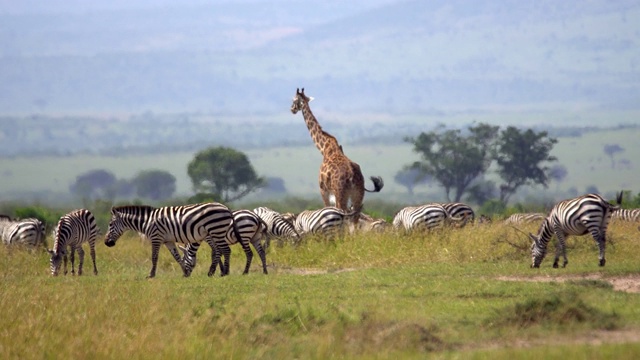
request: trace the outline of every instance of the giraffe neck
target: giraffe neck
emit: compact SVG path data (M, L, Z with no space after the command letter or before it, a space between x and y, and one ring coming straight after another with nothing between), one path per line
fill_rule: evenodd
M313 141L318 149L325 157L330 155L337 151L339 151L336 139L331 135L325 132L317 121L310 108L307 102L302 109L303 116Z

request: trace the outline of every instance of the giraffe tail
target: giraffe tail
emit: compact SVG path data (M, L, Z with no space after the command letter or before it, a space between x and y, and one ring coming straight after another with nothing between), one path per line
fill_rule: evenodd
M374 189L372 190L366 189L365 187L365 191L370 192L380 192L384 185L384 183L381 177L377 176L371 176L370 178L372 181L374 185Z

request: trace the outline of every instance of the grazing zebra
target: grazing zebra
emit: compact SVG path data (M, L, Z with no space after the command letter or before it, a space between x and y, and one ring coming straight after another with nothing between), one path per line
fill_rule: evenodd
M74 255L77 250L79 258L78 275L82 275L84 259L84 251L82 247L83 243L88 242L90 249L90 253L93 263L94 271L94 275L98 274L96 263L95 245L99 230L94 216L89 210L83 209L79 209L71 212L61 217L53 233L54 237L53 249L47 251L51 254L50 263L50 268L52 276L58 276L62 259L64 263L64 274L67 275L67 248L70 252L71 268L71 273L74 274Z
M300 236L296 231L292 221L286 220L284 216L277 212L267 207L259 207L252 210L253 212L261 218L267 225L266 247L269 248L271 238L275 237L279 239L293 239L294 244L300 242Z
M491 224L492 222L492 218L484 214L482 214L478 217L477 222L477 224Z
M5 245L22 245L34 247L41 245L45 246L45 227L43 222L35 218L29 218L18 220L14 220L3 218L0 222L0 234Z
M555 234L558 240L553 267L557 268L560 255L564 258L563 268L568 264L565 247L565 238L570 235L580 236L590 233L599 246L599 265L604 267L605 261L606 232L612 211L618 209L621 203L622 193L617 195L617 205L610 204L599 195L595 194L589 194L557 203L552 209L541 225L537 235L528 234L533 241L531 249L532 255L532 267L537 269L545 256L548 243Z
M395 215L392 224L395 229L399 229L403 228L408 231L415 230L430 230L443 227L447 224L448 214L444 207L441 204L434 203L417 206L409 206L402 209Z
M208 276L212 276L221 255L229 256L230 249L225 239L227 231L232 224L232 213L225 205L217 203L202 203L188 205L157 208L141 205L133 205L114 207L110 210L112 215L105 239L105 244L110 247L114 246L125 230L132 230L141 233L151 242L152 252L152 267L148 277L155 278L160 246L164 244L182 268L185 276L189 276L184 270L184 265L174 243L179 242L185 244L198 244L204 240L212 247L212 262ZM228 269L222 269L222 275L226 275ZM197 246L193 251L197 251Z
M523 224L541 221L545 218L545 214L541 213L516 213L511 215L506 219L504 220L504 224Z
M249 244L253 245L261 258L263 269L263 273L267 275L266 258L266 254L261 244L262 236L266 232L267 226L263 220L257 215L251 211L247 210L237 210L232 212L233 216L233 221L239 233L239 238L237 237L233 226L230 226L226 234L226 240L229 245L240 243L246 255L246 265L243 274L248 274L251 266L253 255ZM184 254L183 260L184 266L184 271L186 276L190 275L195 265L195 257L199 244L189 244L185 247L180 246ZM230 263L230 257L225 256L225 262L224 267L220 264L221 269L229 269ZM215 263L214 266L213 272L215 272Z
M326 235L333 236L340 230L345 222L351 221L355 216L359 215L360 211L353 211L349 213L346 213L336 207L330 206L315 210L305 210L296 215L294 219L294 225L295 229L299 234L320 233Z
M620 209L612 211L612 215L611 220L616 220L632 222L640 222L640 208L636 208L634 209Z
M446 210L451 223L453 225L460 228L465 226L469 222L473 222L475 219L475 214L472 208L468 205L463 203L452 202L450 203L441 203L442 207Z

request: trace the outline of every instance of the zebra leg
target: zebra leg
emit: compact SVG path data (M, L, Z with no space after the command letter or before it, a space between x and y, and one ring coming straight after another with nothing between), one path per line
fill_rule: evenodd
M67 270L67 264L68 258L66 253L64 254L63 255L63 262L64 266L63 271L64 269L64 275L67 275L68 271Z
M79 259L78 276L82 276L84 257L84 251L80 245L77 249ZM72 268L73 266L73 259L72 261Z
M173 257L180 266L184 273L183 261L176 247L175 242L171 241L167 242L165 242L165 247L169 250Z
M71 274L74 275L75 275L75 250L72 246L70 249L70 254L71 270Z
M257 251L262 263L263 270L263 274L268 274L266 262L266 256L265 251L261 244L259 240L254 242L253 241L253 245L256 250Z
M156 274L157 265L159 254L159 250L161 245L161 241L154 240L151 245L152 247L152 254L151 258L152 262L152 267L150 272L148 276L148 278L154 278Z
M242 239L241 244L246 256L246 262L245 269L243 273L243 275L245 275L249 273L250 267L252 262L253 254L253 253L249 245L249 241L245 239Z
M568 260L566 254L566 252L565 235L563 231L559 229L555 229L555 234L557 238L556 251L556 253L553 266L554 268L558 268L558 264L560 255L562 255L564 260L563 265L563 269L568 264Z
M218 263L220 265L220 269L222 274L224 275L224 269L223 265L220 260L221 256L220 251L216 243L211 239L206 239L207 242L211 248L211 263L208 275L210 277L214 275L217 267L218 267Z
M224 256L225 259L224 264L224 270L221 265L221 271L224 272L220 275L222 276L229 275L230 266L230 262L231 250L229 246L226 242L219 247L220 249L220 256Z
M605 266L606 261L605 257L606 241L606 232L604 231L600 232L599 229L593 229L591 232L594 239L597 243L599 248L599 266Z

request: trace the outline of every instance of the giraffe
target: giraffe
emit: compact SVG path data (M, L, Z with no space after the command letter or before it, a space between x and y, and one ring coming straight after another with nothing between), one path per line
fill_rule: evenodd
M309 107L309 103L314 98L305 96L303 88L297 90L291 108L293 115L302 110L303 117L313 141L323 157L319 175L319 183L321 196L325 207L330 205L331 196L335 197L335 206L346 212L356 209L357 213L354 220L354 225L358 222L365 191L370 192L379 192L384 184L381 177L372 176L371 179L374 185L374 190L365 189L364 179L359 165L348 158L344 153L342 147L335 137L323 130ZM350 202L352 208L347 208Z

